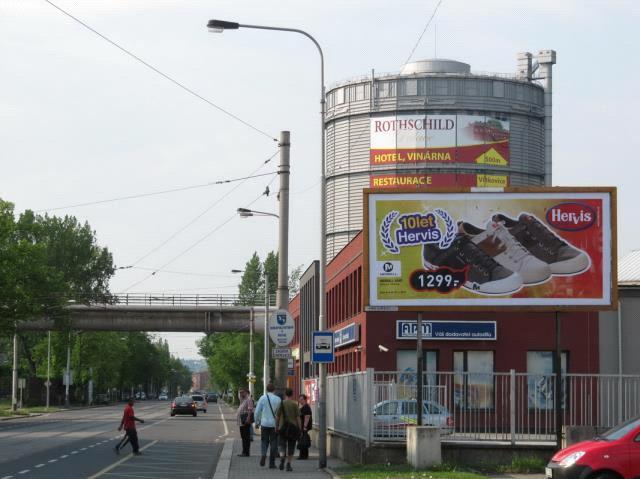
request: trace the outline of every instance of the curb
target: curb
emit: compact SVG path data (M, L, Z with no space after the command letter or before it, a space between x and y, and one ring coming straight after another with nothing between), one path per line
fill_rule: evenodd
M211 479L228 479L231 467L231 459L233 451L234 439L232 438L227 438L225 442L222 450L214 473Z
M335 472L335 471L328 467L325 467L324 470L327 473L334 479L341 479L341 476Z
M42 416L50 413L29 413L31 414L22 415L18 415L3 417L0 418L0 421L5 421L21 419Z

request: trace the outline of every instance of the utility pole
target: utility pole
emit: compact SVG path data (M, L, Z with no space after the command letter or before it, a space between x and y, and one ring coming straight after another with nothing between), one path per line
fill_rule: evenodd
M255 374L253 370L254 366L254 324L255 320L254 309L253 306L250 311L249 338L249 372L248 374L249 392L252 397L254 397L255 381Z
M48 339L47 362L47 371L46 394L46 409L49 409L50 405L50 369L51 347L51 331L48 331Z
M279 203L279 233L278 266L277 309L288 310L289 297L288 278L288 241L289 219L289 185L290 163L290 131L281 131L279 144L280 150L280 164L278 172L280 180L280 187L278 195ZM277 394L283 394L286 387L287 377L287 359L275 359L275 385Z
M15 330L13 340L13 358L12 381L12 409L14 412L17 410L18 402L18 345L18 337L17 332Z
M69 331L68 338L67 357L66 366L65 397L65 407L68 408L70 407L69 391L71 379L70 368L70 349L71 335L71 331Z
M269 278L266 270L264 273L265 289L265 300L264 323L264 347L263 370L263 394L265 394L267 386L270 381L269 374L270 374L269 367L270 341L268 329L269 311Z

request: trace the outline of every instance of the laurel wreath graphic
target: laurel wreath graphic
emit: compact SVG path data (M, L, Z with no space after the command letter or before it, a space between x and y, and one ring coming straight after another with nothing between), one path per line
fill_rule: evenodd
M441 249L446 249L451 245L455 238L457 230L456 225L454 221L448 213L448 212L439 208L437 208L433 211L444 221L446 229L445 234L441 238L437 246Z
M399 254L400 250L399 248L392 239L390 233L391 225L396 218L399 214L399 212L394 210L388 213L385 217L380 227L380 238L383 245L389 253L394 254Z

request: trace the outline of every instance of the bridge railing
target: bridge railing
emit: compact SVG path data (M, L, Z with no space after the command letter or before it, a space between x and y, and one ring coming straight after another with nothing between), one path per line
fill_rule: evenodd
M160 306L218 306L222 307L237 306L264 306L265 300L264 295L258 295L254 297L249 297L232 294L209 294L211 295L199 294L192 295L184 294L176 294L178 295L160 293L156 294L150 293L138 294L117 294L111 296L111 303L125 305ZM276 303L276 295L270 295L269 302L271 307L275 307Z

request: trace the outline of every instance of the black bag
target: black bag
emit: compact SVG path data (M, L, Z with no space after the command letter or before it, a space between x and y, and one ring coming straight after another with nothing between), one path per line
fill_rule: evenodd
M254 418L253 413L249 414L250 413L244 413L240 415L240 420L243 425L246 425L248 421L250 425L252 423L254 422Z
M298 442L297 448L300 450L305 449L309 449L311 445L311 440L309 435L306 431L304 432L303 432Z
M284 418L284 424L280 431L280 435L284 438L288 440L297 440L300 436L300 431L298 427L295 423L292 423L287 420L286 410L283 403L281 406L283 412Z

